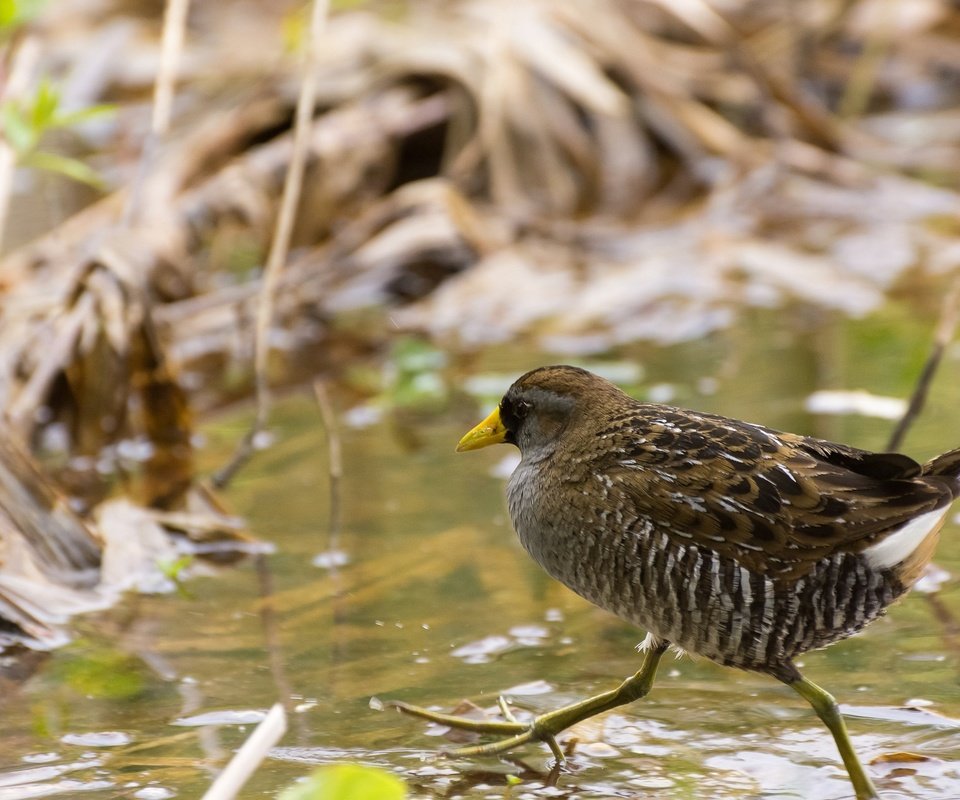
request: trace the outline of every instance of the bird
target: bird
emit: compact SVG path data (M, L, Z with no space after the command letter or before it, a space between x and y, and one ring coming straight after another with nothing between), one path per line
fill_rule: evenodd
M462 452L506 442L520 449L521 459L506 486L511 521L525 550L547 573L593 604L646 631L639 670L614 689L519 723L501 698L502 720L475 720L394 701L399 710L439 723L502 738L456 751L460 755L498 754L531 741L546 742L560 765L564 758L555 736L575 723L645 696L651 690L659 661L670 647L728 666L774 677L804 697L832 734L858 800L880 796L856 754L834 697L799 672L796 657L858 633L912 587L933 555L946 514L960 492L960 449L951 450L923 464L899 453L877 453L721 416L636 400L600 376L570 365L553 365L528 371L512 384L492 413L461 438L456 449Z

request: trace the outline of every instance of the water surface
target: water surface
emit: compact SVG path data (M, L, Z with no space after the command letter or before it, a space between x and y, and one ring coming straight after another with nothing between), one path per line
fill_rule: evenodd
M311 563L329 544L326 445L315 404L306 390L279 402L271 425L277 441L240 474L225 499L276 552L229 567L197 566L182 595L132 596L110 612L76 620L74 643L46 658L32 674L17 657L5 661L0 759L0 799L54 796L196 798L277 697L293 698L290 731L242 796L268 798L316 764L345 760L381 765L404 776L414 797L841 798L851 794L829 734L802 700L774 680L697 661L666 659L650 698L577 727L574 754L556 786L546 786L550 754L537 744L505 760L442 760L433 755L447 740L419 721L371 709L371 696L453 708L464 698L488 707L504 692L522 710L542 711L610 687L637 668L641 632L590 606L541 573L522 551L506 519L502 490L510 447L458 455L452 450L459 436L488 410L483 403L458 392L445 407L398 413L348 415L343 422L342 549L348 561L333 572ZM872 448L883 448L892 423L867 417L812 415L803 402L817 388L868 389L881 395L905 396L922 364L932 323L917 303L894 303L880 315L854 323L807 311L764 312L705 340L669 348L635 347L616 356L644 370L631 378L634 393ZM936 561L949 574L938 595L913 594L860 636L803 658L805 672L845 704L855 745L865 761L908 752L923 760L882 762L872 769L885 798L957 798L960 786L960 526L951 519ZM903 448L920 459L960 444L960 352L950 350L925 412ZM209 469L219 464L250 420L248 408L211 422L203 457ZM561 357L513 350L488 353L472 366L473 373L511 375Z

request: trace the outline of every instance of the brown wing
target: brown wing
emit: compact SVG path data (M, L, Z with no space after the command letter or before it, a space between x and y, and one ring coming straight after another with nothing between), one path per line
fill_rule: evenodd
M782 433L725 418L657 406L646 406L613 422L606 433L613 446L606 452L603 469L610 477L619 502L652 519L660 529L733 558L746 566L786 580L807 573L819 559L842 550L857 552L878 541L917 515L949 503L952 494L945 482L921 477L921 465L901 454L877 454L798 435Z

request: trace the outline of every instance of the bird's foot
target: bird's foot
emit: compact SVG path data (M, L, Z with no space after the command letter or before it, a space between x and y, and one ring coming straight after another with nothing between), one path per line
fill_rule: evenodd
M504 721L473 719L453 714L446 714L398 701L390 701L386 706L396 708L402 712L438 724L461 730L482 734L498 734L504 737L493 742L456 748L444 752L449 755L459 756L496 755L506 752L531 741L541 741L548 745L558 764L564 762L564 755L555 737L575 720L568 721L563 709L539 715L527 723L518 721L504 698L500 696L498 703Z
M433 711L399 701L393 701L387 704L403 712L441 725L482 734L500 734L503 738L493 742L459 748L448 752L456 756L496 755L532 741L541 741L549 746L558 764L564 762L564 755L556 740L559 733L586 719L634 701L646 695L650 691L659 661L669 644L664 640L654 640L653 646L644 653L644 660L639 670L614 689L537 716L527 723L518 722L502 696L498 702L504 721L479 720Z

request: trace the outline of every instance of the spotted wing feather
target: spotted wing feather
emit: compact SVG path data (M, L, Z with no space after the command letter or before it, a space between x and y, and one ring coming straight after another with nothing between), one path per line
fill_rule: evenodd
M657 406L640 405L612 420L599 435L609 443L600 469L610 475L617 502L639 515L650 517L660 529L739 561L744 566L784 580L808 573L819 559L839 551L859 552L893 532L915 516L948 504L953 494L946 481L926 478L920 465L904 455L869 452L710 415Z

